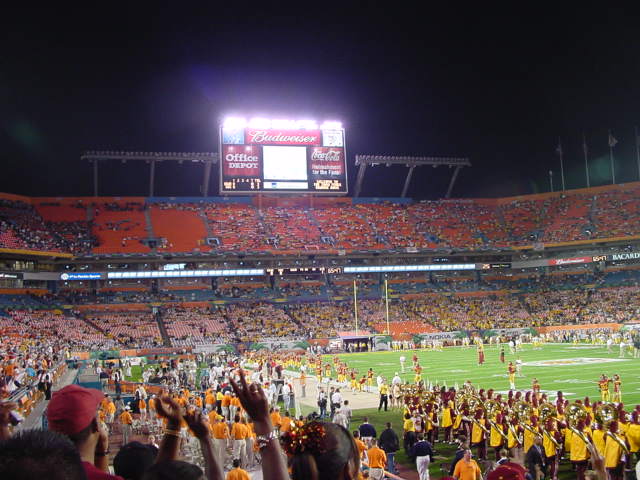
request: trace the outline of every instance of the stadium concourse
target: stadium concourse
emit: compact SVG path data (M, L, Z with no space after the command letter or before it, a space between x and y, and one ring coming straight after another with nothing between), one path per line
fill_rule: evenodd
M160 445L160 459L180 456L210 471L234 470L234 461L257 475L267 458L280 458L279 437L292 465L305 448L320 458L331 445L351 445L351 436L334 424L357 430L368 416L377 434L364 427L357 455L374 478L385 470L408 479L430 475L464 477L452 464L471 446L485 474L496 468L496 460L516 465L527 454L526 466L534 479L544 470L550 478L583 478L589 467L614 480L635 466L640 445L640 409L622 402L621 392L637 363L640 277L640 183L629 184L514 198L413 202L403 199L237 197L198 199L138 198L35 198L0 194L0 394L4 402L0 418L3 435L9 436L9 407L21 413L27 426L44 423L80 443L71 413L57 406L56 398L94 398L81 408L98 414L93 440L104 425L110 434L102 436L97 468L119 467L114 455L132 439ZM567 373L577 365L594 369L582 394L579 385L562 397L551 386L519 381L518 362L566 362ZM359 331L361 353L346 353L339 333ZM487 358L497 370L489 376L474 369ZM67 383L94 388L110 396L98 398ZM243 388L233 387L238 382L243 368L250 384ZM327 443L310 445L299 438L327 438ZM348 450L330 453L350 465ZM624 398L637 401L632 386ZM315 411L328 423L313 422ZM271 412L260 400L264 390Z

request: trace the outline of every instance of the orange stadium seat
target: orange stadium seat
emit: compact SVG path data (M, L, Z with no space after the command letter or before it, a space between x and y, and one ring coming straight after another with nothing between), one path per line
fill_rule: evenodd
M154 234L158 237L166 238L166 243L157 249L161 251L178 252L192 252L201 248L205 241L207 235L205 225L203 219L199 216L195 207L191 208L185 208L185 205L180 205L175 208L165 208L154 206L150 207L150 212Z
M99 245L93 249L93 253L147 253L152 250L148 247L139 241L148 238L148 233L146 229L146 220L142 211L142 204L134 204L135 209L131 208L123 211L119 210L109 210L106 204L98 204L95 210L94 225L93 229L94 233L98 239Z

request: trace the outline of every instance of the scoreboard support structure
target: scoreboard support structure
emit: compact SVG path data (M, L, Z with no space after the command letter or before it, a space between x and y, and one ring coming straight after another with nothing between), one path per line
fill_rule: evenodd
M86 151L81 156L81 160L86 160L93 164L93 183L94 197L99 196L99 183L98 166L100 161L120 161L125 164L128 161L144 161L150 165L149 174L149 196L154 197L155 173L156 162L173 161L181 164L186 161L192 163L202 163L204 167L201 191L203 197L208 196L211 170L213 164L217 164L219 160L218 153L210 152L143 152L121 151Z
M405 197L415 168L419 166L428 165L435 167L440 166L447 166L455 169L449 184L445 198L449 198L461 167L471 167L470 159L462 157L425 157L403 156L373 155L356 155L355 160L355 165L359 167L354 190L354 197L358 197L360 194L365 172L367 166L372 166L384 165L388 167L392 165L404 165L409 168L404 184L401 197Z

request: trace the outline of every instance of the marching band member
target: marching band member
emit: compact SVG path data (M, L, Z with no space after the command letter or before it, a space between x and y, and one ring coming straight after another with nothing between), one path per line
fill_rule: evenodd
M569 458L575 468L577 475L577 480L585 480L585 474L588 464L588 460L590 456L588 448L588 443L579 435L572 432L571 439L570 454ZM587 426L585 424L584 420L579 420L576 426L576 430L583 432L586 439L589 440L590 436Z
M471 436L471 441L472 447L477 447L478 454L478 458L482 460L486 460L486 436L487 430L486 426L486 421L484 417L484 411L480 408L475 411L472 423Z
M610 480L622 480L624 476L623 468L628 450L625 439L618 431L618 424L616 421L612 421L609 425L609 430L606 434L605 441L604 456L606 469L609 474Z
M558 464L558 456L559 452L562 447L562 435L557 431L554 419L550 417L547 421L543 431L543 449L545 457L545 463L548 467L551 480L557 480Z

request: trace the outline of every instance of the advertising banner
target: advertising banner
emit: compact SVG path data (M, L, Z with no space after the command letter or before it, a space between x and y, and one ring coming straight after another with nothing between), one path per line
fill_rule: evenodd
M255 129L249 128L245 130L245 144L278 145L321 145L321 132L318 130L295 130Z
M575 264L589 263L592 262L592 257L591 256L587 257L576 257L561 259L549 259L549 265L552 266L568 265Z
M246 145L223 145L222 159L223 175L228 176L253 177L258 177L261 175L262 161L262 149L258 146Z
M308 149L310 169L312 176L343 176L345 163L344 158L344 149L335 147L314 147L309 149Z

